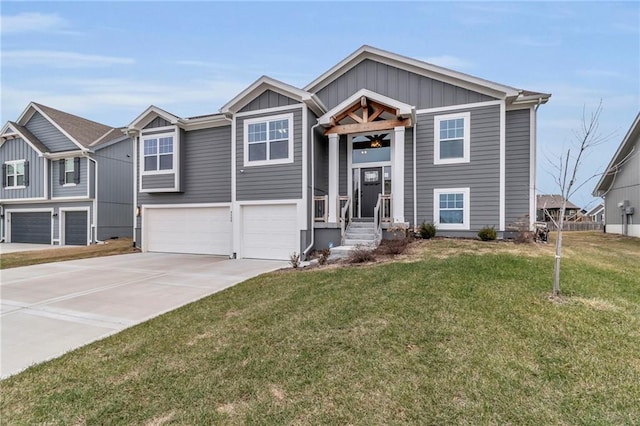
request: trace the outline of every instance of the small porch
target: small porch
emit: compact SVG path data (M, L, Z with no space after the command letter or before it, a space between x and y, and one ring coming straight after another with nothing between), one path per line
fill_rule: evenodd
M372 222L376 240L381 241L383 228L396 225L406 225L404 214L405 208L405 140L407 128L413 126L415 111L413 107L370 91L363 89L321 117L317 122L322 126L328 149L322 162L327 162L326 190L315 190L313 205L314 228L339 228L343 244L350 224L354 222Z

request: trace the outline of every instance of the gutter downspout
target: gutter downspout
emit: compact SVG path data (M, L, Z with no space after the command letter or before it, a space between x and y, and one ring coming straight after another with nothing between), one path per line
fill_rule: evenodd
M94 243L104 243L104 241L98 240L97 235L98 211L98 207L97 203L98 197L98 179L99 173L98 164L96 160L92 158L85 154L85 156L88 160L93 162L95 166L95 178L94 180L95 190L93 202L93 224L92 229L93 227L94 233L92 239Z
M417 164L416 160L417 146L416 147L417 139L417 120L414 120L413 137L413 208L414 212L413 216L413 227L415 232L418 226L417 223Z
M315 182L315 165L314 161L315 143L315 130L321 123L315 123L317 124L311 127L311 190L312 194L311 198L312 202L312 207L311 211L314 211ZM306 260L308 253L314 245L314 240L315 230L314 225L316 221L312 220L311 233L311 241L309 246L304 250L303 254L303 258Z

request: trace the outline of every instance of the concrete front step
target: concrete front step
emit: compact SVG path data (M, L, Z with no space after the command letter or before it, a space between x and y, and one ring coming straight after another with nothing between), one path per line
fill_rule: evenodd
M363 222L351 222L348 226L347 230L348 229L375 229L375 228L373 223Z
M348 257L352 250L356 249L356 245L342 245L344 246L339 246L331 248L331 253L328 260L334 260L346 258ZM366 247L371 249L375 249L375 245L369 245L363 244L362 247Z
M343 243L344 246L357 246L359 245L364 246L368 246L374 249L377 245L375 239L368 240L358 239L345 239Z
M347 240L355 239L356 240L369 240L367 241L375 240L376 237L374 233L346 233L344 239Z

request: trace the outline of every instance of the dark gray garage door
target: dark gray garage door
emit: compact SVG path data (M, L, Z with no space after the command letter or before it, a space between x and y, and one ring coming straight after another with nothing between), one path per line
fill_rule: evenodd
M51 212L16 212L11 214L10 222L11 230L11 241L18 243L51 244Z
M65 236L64 243L67 245L87 245L87 211L69 211L64 213L65 219L65 223L64 227L65 231Z

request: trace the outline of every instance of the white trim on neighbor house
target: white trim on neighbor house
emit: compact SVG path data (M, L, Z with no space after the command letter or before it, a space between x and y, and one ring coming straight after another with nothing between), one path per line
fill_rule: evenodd
M327 86L350 69L367 59L379 62L426 77L435 79L496 98L503 98L507 96L517 96L519 93L518 89L468 75L431 64L372 47L364 45L307 85L304 90L315 93Z
M58 240L60 245L66 245L65 213L71 211L84 211L88 214L86 215L87 221L87 245L91 244L91 225L92 227L91 218L91 207L58 207L58 231L59 229Z
M418 124L416 119L413 128L413 141L412 139L413 147L413 194L413 224L414 230L418 228L417 220L418 222L417 203L417 160L416 156L417 150L417 130Z
M51 200L61 201L70 200L87 200L90 198L89 197L85 195L81 195L79 196L66 196L56 197L52 197Z
M282 114L249 119L245 119L243 123L243 167L264 166L294 163L294 127L293 123L294 117L293 113ZM288 157L279 159L269 159L271 139L270 141L270 123L283 120L287 120L288 131ZM249 140L248 129L251 124L266 123L266 140L257 143L266 143L265 156L265 160L255 160L249 161ZM275 141L280 141L283 139L275 139Z
M416 110L416 115L421 115L437 113L442 112L454 112L458 111L463 112L467 110L484 107L491 106L498 106L504 102L500 100L495 100L493 101L486 101L471 103L453 105L449 106L420 109Z
M471 115L469 111L443 115L437 115L433 117L434 123L434 129L433 133L434 141L434 158L433 165L440 165L449 164L470 163L470 141ZM440 146L443 141L440 137L440 126L443 121L456 120L459 119L463 119L463 153L462 157L448 158L440 158ZM445 142L449 139L459 139L457 138L446 138Z
M25 167L26 159L21 159L19 160L12 160L6 161L2 164L5 166L5 176L3 176L6 185L4 187L5 190L11 190L26 189L24 182L26 178L26 174ZM10 176L8 172L8 166L12 166L14 171L11 175L13 178L13 185L10 186L8 181ZM23 184L18 186L18 179L19 175L23 177ZM22 173L20 174L18 173L17 166L21 164L22 166Z
M619 224L610 224L606 223L606 234L617 234L622 235L623 225ZM640 224L627 224L627 232L628 230L627 236L634 237L640 237Z
M19 130L14 127L11 123L7 122L1 131L2 133L0 136L0 146L2 146L7 140L12 139L19 138L26 142L41 158L45 153L39 149L26 137ZM6 129L10 129L14 133L8 134L6 133Z
M134 170L132 182L133 182L133 205L132 214L133 218L132 225L133 229L132 238L134 246L135 247L137 243L136 238L136 231L138 227L137 219L138 217L137 213L141 212L137 203L138 201L138 181L141 179L138 168L137 155L137 149L139 142L139 137L134 135L135 134L130 134L131 141L132 145L132 150L133 168Z
M307 106L301 102L300 104L288 105L281 106L277 107L267 108L256 110L247 111L235 113L234 116L240 118L257 115L267 114L277 112L282 112L289 111L306 108Z
M33 197L31 198L22 198L4 199L0 199L0 203L9 204L33 203L45 201L49 200L48 199L44 197Z
M151 128L147 129L143 129L140 131L140 135L143 136L154 136L158 134L176 132L177 130L177 126L175 125L171 125L167 126L164 126Z
M53 239L54 233L54 219L53 221L54 208L38 208L28 209L22 208L14 209L10 209L5 206L4 209L4 218L5 240L7 243L11 243L11 226L9 226L9 223L12 213L33 212L49 212L51 215L50 225L51 227L51 245L53 245L54 237Z
M535 107L530 107L530 150L529 155L530 163L529 178L530 176L529 189L529 222L530 230L533 230L533 226L536 220L536 173L537 151L536 144L537 146L537 116Z
M434 188L433 191L434 195L433 200L433 221L439 230L470 230L470 187L464 188ZM444 224L440 223L440 209L439 196L446 194L463 194L463 224Z
M499 231L505 231L506 194L506 104L504 101L500 106L500 131L499 148L500 152L499 161Z

